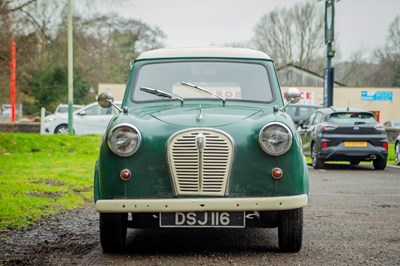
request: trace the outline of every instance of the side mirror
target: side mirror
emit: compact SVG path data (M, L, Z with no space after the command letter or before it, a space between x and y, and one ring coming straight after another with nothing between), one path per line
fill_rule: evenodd
M300 89L294 88L289 88L287 93L286 94L285 98L287 101L287 102L295 104L295 103L299 102L301 98L301 94L299 90Z
M299 89L295 88L291 87L293 88L289 88L287 93L285 94L285 98L287 101L287 102L284 106L280 108L281 111L287 109L285 108L291 104L294 104L300 101L301 97L301 93L300 93Z
M88 113L84 110L80 112L77 114L80 116L86 116L87 114Z
M100 94L99 94L97 98L98 104L103 108L108 108L112 106L114 101L114 98L110 93L104 92Z

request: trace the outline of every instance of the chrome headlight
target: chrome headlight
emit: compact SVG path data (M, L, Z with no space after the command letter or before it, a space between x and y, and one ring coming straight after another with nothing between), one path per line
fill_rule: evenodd
M259 134L259 142L263 150L267 153L274 156L278 156L285 153L290 149L292 142L292 134L288 127L281 123L276 122L272 122L264 126L261 130Z
M140 145L141 141L141 134L137 128L129 124L120 124L113 128L110 132L108 136L108 145L111 150L116 154L123 157L127 157L135 153L138 149Z

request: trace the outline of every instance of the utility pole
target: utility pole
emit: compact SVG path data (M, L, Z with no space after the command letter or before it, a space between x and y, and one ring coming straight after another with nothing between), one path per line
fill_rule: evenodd
M72 12L72 0L68 0L68 132L69 134L73 134L73 33Z
M324 107L329 107L333 105L333 99L334 77L334 67L332 67L332 59L335 55L335 51L333 50L334 34L334 26L335 4L334 6L336 0L325 0L325 42L327 49L327 67L324 72Z

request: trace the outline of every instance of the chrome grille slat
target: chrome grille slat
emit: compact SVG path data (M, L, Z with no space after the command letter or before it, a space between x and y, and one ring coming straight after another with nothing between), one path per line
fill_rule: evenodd
M170 138L168 146L168 158L172 177L175 189L177 195L208 195L221 196L225 195L227 184L232 162L233 144L231 137L222 131L211 129L189 129L175 134Z

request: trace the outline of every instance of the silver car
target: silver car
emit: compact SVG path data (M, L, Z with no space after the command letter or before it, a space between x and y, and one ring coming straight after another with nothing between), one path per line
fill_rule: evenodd
M112 117L119 112L114 108L109 108L105 109L100 107L96 101L79 109L73 112L73 129L74 133L78 135L89 134L104 134L107 126ZM68 113L56 113L45 117L43 125L44 127L43 134L64 134L68 133ZM121 103L116 103L117 107L121 105Z
M395 149L394 147L396 161L397 165L400 165L400 135L396 138L395 143L395 147L394 145Z

